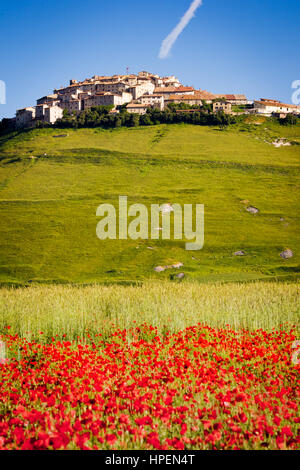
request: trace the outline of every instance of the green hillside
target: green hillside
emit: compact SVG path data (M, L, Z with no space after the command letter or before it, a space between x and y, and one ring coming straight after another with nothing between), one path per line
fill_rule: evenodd
M253 123L233 126L223 131L217 128L185 125L165 125L107 130L99 129L62 130L42 129L0 137L0 265L0 283L54 282L113 282L169 278L176 270L169 269L162 273L153 272L155 266L183 262L186 279L196 279L202 281L242 281L258 279L289 279L297 277L300 256L299 195L300 126L286 126L267 122L257 126ZM184 241L121 240L101 242L96 236L96 208L103 202L118 204L118 195L128 195L128 203L143 203L149 206L153 203L203 203L205 207L205 244L203 250L194 252L184 250ZM276 148L271 144L278 137L284 137L293 145ZM295 255L289 259L282 259L278 254L289 247ZM255 216L245 210L248 205L256 206L260 212ZM237 250L243 250L246 256L233 256ZM66 137L54 137L66 133Z

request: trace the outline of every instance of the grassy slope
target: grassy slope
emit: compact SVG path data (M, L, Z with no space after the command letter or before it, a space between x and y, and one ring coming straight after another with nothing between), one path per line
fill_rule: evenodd
M285 137L300 144L300 127L286 127L268 123L260 126L246 125L232 128L222 132L217 129L197 126L177 125L153 126L145 128L108 130L95 129L69 130L67 138L52 138L66 131L36 130L0 139L0 216L0 258L1 268L0 281L25 282L30 280L47 281L59 280L77 282L135 280L150 278L168 278L171 271L158 274L153 271L154 266L179 261L184 262L186 276L204 281L232 280L245 280L275 277L282 279L296 275L299 262L299 181L298 177L300 146L276 148L269 144L275 137ZM97 206L105 201L117 204L119 195L128 195L129 203L141 202L147 205L160 202L205 203L205 246L201 252L186 252L183 241L101 241L96 238L95 230L98 220L95 215ZM256 216L246 213L244 200L259 208L261 213ZM288 247L294 251L295 256L289 260L280 259L279 252ZM236 258L232 255L235 250L245 250L248 256Z

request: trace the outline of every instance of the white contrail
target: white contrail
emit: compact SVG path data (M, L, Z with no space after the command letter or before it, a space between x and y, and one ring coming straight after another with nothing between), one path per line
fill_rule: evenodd
M167 37L163 40L159 54L159 58L163 59L167 57L173 45L181 33L191 20L194 16L195 11L202 5L202 0L193 0L189 8L180 21L177 25Z

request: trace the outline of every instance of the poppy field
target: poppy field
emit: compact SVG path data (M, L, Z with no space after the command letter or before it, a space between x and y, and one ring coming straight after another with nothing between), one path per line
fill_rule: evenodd
M293 450L299 448L299 365L292 360L292 346L297 338L294 330L275 329L271 331L242 329L236 330L228 325L218 328L199 323L176 332L165 331L161 333L156 327L146 323L126 329L115 329L108 338L100 333L87 341L52 338L49 342L43 342L43 331L39 332L40 339L30 340L20 336L7 327L1 337L7 348L7 356L0 365L1 382L0 391L0 449L21 449L25 450L62 449L146 449L187 449L264 449Z

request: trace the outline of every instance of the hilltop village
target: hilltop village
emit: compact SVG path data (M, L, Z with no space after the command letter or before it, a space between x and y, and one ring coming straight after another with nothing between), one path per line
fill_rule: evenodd
M163 112L170 103L178 104L182 103L188 107L195 106L200 107L206 104L211 104L214 113L222 111L227 114L261 114L267 116L275 116L283 118L289 114L300 115L300 106L282 103L278 100L263 98L257 101L252 101L242 94L214 94L204 90L197 90L190 86L185 86L174 76L163 77L144 71L137 74L106 76L93 75L93 77L80 82L74 79L71 80L68 86L53 90L53 93L38 99L36 105L17 110L14 124L18 128L33 127L42 122L50 124L54 124L63 117L65 112L79 114L85 110L99 106L111 106L110 114L118 114L120 107L125 107L127 112L142 115L146 114L149 108L156 108Z

